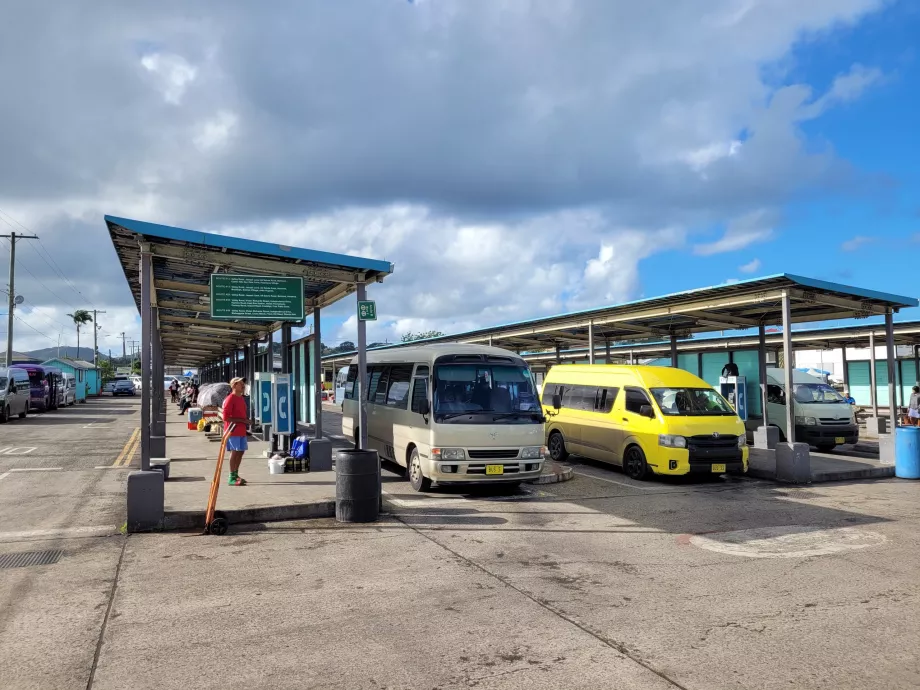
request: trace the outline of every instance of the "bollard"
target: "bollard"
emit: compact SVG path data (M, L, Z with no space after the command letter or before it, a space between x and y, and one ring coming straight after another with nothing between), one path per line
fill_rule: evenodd
M338 522L354 523L373 522L379 518L381 500L381 485L380 462L376 451L356 450L339 450L336 456L336 518Z

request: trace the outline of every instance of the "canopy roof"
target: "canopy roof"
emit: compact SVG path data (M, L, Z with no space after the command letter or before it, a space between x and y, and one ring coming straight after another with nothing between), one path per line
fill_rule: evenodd
M139 310L141 306L140 261L141 244L148 245L153 258L153 302L156 307L165 361L167 365L197 366L221 357L255 339L262 339L283 325L279 322L236 320L231 321L210 319L210 277L212 273L303 277L305 315L328 305L355 291L356 282L380 282L394 270L389 262L281 245L109 216L104 216L116 252Z

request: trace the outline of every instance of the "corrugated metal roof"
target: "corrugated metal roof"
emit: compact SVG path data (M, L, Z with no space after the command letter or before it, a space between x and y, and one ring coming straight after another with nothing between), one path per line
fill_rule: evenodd
M279 322L210 319L210 278L213 273L294 276L302 278L304 285L305 314L326 306L353 292L357 282L380 282L394 270L389 262L225 236L112 216L104 216L112 242L139 310L141 306L140 268L141 244L148 245L153 256L154 301L157 307L166 363L184 366L197 366L214 360L254 339L261 339L282 326Z

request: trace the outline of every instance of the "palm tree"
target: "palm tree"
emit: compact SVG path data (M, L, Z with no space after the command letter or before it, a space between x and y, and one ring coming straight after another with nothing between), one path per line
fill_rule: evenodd
M87 310L79 309L72 313L67 314L67 316L71 317L76 326L77 332L77 353L76 358L79 359L80 355L80 332L81 326L94 321L91 315Z

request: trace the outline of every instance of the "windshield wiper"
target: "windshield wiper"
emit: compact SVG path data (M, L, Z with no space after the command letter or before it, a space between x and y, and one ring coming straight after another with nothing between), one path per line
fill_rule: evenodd
M442 420L450 419L463 416L467 416L483 414L489 414L487 411L478 410L474 411L453 412L447 413L436 413L435 417Z
M541 413L537 411L526 411L518 410L520 411L504 412L495 412L491 413L496 420L501 419L520 416L525 416L533 418L543 417Z

